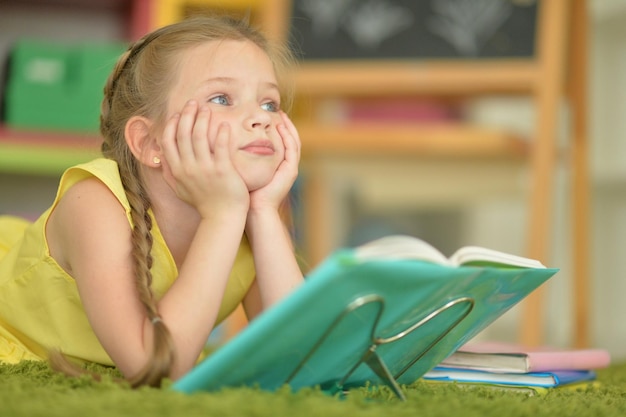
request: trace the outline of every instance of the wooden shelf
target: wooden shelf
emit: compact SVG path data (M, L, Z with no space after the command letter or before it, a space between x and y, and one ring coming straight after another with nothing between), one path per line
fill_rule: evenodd
M309 262L314 265L324 259L336 245L336 196L332 195L334 178L325 172L324 157L349 154L465 157L502 156L524 156L529 167L528 250L526 256L548 262L551 227L559 147L560 111L563 105L569 105L570 112L567 161L571 167L571 190L573 203L569 205L572 223L573 295L574 347L585 347L589 344L588 261L589 257L588 214L589 193L586 91L588 43L587 0L551 0L539 2L533 55L523 59L456 59L304 60L294 75L295 89L300 100L310 100L311 109L302 108L304 121L296 120L303 143L303 157L316 173L310 176L302 194L307 211L304 216L306 247ZM317 109L328 99L358 98L417 97L437 98L442 101L503 94L522 95L532 100L535 108L534 132L531 151L512 135L471 125L467 126L445 125L412 127L402 126L356 126L346 127L330 125L314 126ZM541 289L527 299L519 342L532 346L542 344L545 316ZM334 40L324 39L328 44Z
M475 61L450 60L427 61L389 60L383 61L307 61L301 64L295 75L296 91L300 94L311 97L354 96L453 95L466 95L498 93L519 94L532 92L539 81L536 61L507 59L503 60Z
M489 128L458 123L418 125L378 124L367 123L348 125L320 125L312 123L299 123L298 129L302 142L303 158L327 155L393 155L433 157L503 157L522 158L529 153L529 142L510 132Z
M67 168L76 164L88 161L99 155L99 148L101 140L97 134L58 133L16 130L0 126L0 172L15 174L58 176Z

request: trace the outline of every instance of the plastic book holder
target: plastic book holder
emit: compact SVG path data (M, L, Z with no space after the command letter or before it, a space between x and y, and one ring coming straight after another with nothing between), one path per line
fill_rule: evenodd
M354 258L351 251L340 251L314 270L300 288L253 320L244 330L173 384L173 389L185 392L212 391L227 387L253 386L273 392L286 384L294 390L315 386L326 392L337 393L356 387L381 384L388 385L398 398L404 398L399 385L413 383L557 272L557 269L540 269L473 267L453 268L424 262L405 260L384 261L374 260L364 262Z
M333 330L344 317L371 303L377 303L380 307L371 328L371 345L363 354L360 361L339 381L330 389L331 393L342 391L345 383L355 369L363 363L367 365L401 400L406 399L398 384L397 379L430 350L460 322L470 313L474 305L474 300L468 297L461 297L444 305L409 327L394 335L382 338L376 336L379 321L385 306L385 302L383 298L377 295L366 295L358 298L349 304L309 353L296 368L285 382L287 385L306 363ZM378 346L395 342L403 338L434 318L441 313L461 303L468 304L469 308L455 321L447 328L432 342L396 375L392 374L382 358L377 352Z

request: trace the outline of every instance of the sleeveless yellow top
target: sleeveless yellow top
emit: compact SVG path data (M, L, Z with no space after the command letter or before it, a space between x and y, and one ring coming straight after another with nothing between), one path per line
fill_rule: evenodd
M116 162L105 159L97 159L91 162L70 168L62 176L56 197L51 207L33 223L11 216L0 216L0 362L15 363L24 360L46 360L48 349L55 348L76 359L108 365L114 365L100 344L88 321L80 299L74 279L65 272L50 255L45 235L45 226L51 212L68 189L81 180L95 176L110 189L125 209L130 225L130 207L122 186ZM243 299L255 277L252 252L245 236L242 240L218 315L218 323L228 316ZM153 216L153 291L158 300L165 293L178 276L177 268Z

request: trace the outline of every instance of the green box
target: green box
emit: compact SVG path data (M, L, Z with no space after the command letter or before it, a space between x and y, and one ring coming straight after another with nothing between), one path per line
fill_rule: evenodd
M93 132L98 131L100 108L104 85L116 61L127 47L121 43L92 43L76 45L61 44L35 40L20 40L12 49L9 66L7 87L5 94L5 123L11 127L22 128Z

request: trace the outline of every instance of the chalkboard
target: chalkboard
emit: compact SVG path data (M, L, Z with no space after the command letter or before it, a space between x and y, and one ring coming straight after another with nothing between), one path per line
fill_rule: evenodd
M441 58L466 59L530 57L534 54L537 13L537 1L529 0L293 0L290 33L291 42L303 60L368 59L424 59Z

